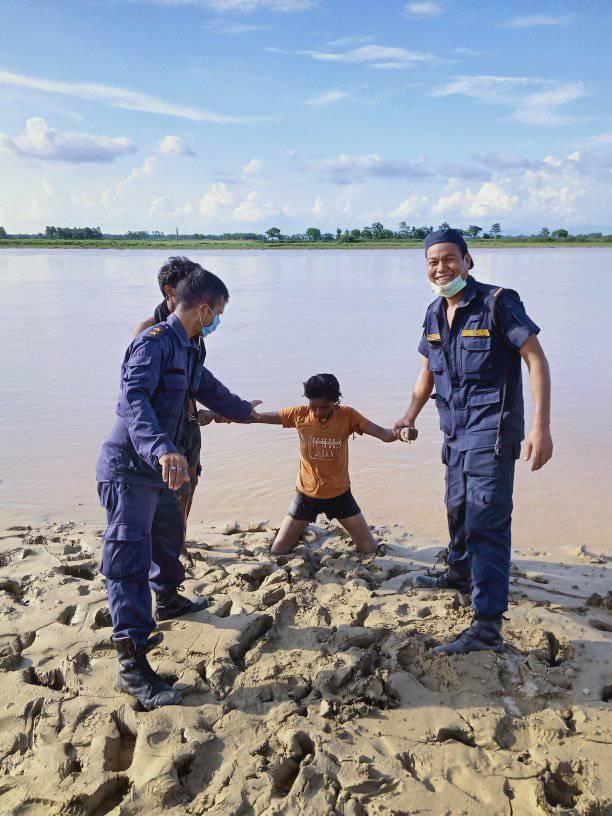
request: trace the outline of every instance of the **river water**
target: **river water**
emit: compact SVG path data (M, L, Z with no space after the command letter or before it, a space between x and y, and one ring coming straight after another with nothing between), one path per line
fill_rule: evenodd
M151 314L160 299L155 276L168 251L72 250L7 250L0 251L0 278L4 308L0 388L0 512L26 520L102 518L96 495L94 470L98 449L113 420L121 360L135 324ZM314 372L333 372L339 378L345 401L379 424L389 425L404 412L418 368L417 344L426 306L431 299L422 250L284 251L192 252L188 255L224 278L231 296L219 331L209 339L207 365L226 384L246 399L264 399L263 411L301 403L301 382ZM518 462L514 525L515 544L548 549L575 544L602 551L609 546L612 486L612 367L609 361L609 304L612 299L612 248L516 249L476 250L474 275L482 281L518 289L531 317L543 328L540 337L552 368L554 458L542 471L532 474L525 463ZM298 460L296 433L275 426L210 426L204 429L204 476L192 510L194 519L281 519L291 500ZM418 442L410 446L358 437L351 445L351 474L354 494L371 523L405 523L415 534L443 541L446 535L439 431L433 404L427 405L420 420ZM529 422L531 400L526 377L525 394Z

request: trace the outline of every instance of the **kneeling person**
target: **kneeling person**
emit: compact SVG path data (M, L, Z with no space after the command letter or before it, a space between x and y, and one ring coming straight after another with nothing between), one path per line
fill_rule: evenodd
M350 535L357 549L363 553L375 553L378 546L358 505L351 492L348 465L348 440L353 433L366 434L387 442L397 441L393 430L383 428L368 420L351 407L340 405L341 392L338 380L331 374L316 374L304 382L304 393L309 405L289 407L273 413L261 413L252 421L281 425L285 428L296 428L300 439L300 461L296 497L280 528L272 548L272 554L285 554L293 549L308 523L314 522L319 514L325 514L330 520L336 518Z
M235 396L200 363L195 338L217 326L229 296L223 281L199 266L178 284L176 309L166 321L144 331L129 345L122 364L120 394L116 410L117 418L108 440L103 444L96 470L100 500L107 513L108 524L104 536L101 568L106 580L113 630L113 640L119 656L118 688L134 695L147 709L180 702L180 694L158 677L148 663L146 654L160 639L147 640L155 627L150 590L156 593L158 618L167 619L205 608L207 601L192 602L177 593L185 574L179 557L183 541L183 522L174 493L189 481L189 465L177 448L189 396L227 418L243 421L254 414L253 404Z

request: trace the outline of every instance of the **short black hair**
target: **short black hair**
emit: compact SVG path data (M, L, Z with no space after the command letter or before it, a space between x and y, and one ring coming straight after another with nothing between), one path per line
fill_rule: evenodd
M342 396L339 382L333 374L326 373L322 373L311 376L304 383L304 396L309 399L316 399L318 398L327 400L331 402L338 402Z
M201 265L183 256L171 256L164 264L161 268L158 274L158 282L162 295L166 298L164 287L168 285L176 288L180 281L189 275L196 269L202 269Z
M196 264L196 268L180 281L176 290L177 305L181 305L187 308L191 308L205 301L212 305L221 297L227 302L229 295L228 289L220 278Z

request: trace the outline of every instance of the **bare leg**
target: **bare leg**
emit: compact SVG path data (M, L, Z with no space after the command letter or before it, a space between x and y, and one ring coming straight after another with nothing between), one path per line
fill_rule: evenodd
M297 520L288 515L284 519L278 532L271 550L272 554L278 555L290 553L295 547L300 536L310 522Z
M350 535L358 551L365 554L371 554L377 551L378 545L361 511L359 514L341 519L337 519Z

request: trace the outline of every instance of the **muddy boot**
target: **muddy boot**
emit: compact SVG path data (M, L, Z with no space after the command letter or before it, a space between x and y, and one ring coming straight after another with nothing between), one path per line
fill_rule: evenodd
M145 709L149 710L168 705L175 705L181 702L181 693L162 680L154 671L149 664L147 658L148 644L137 645L128 637L112 639L118 654L120 666L116 682L117 689L135 697Z
M466 654L474 651L489 650L497 652L503 651L504 645L501 634L502 624L502 617L492 620L484 620L474 619L471 625L460 633L456 639L448 643L435 647L433 651L436 654L444 654L449 655Z
M201 611L209 606L209 601L203 597L193 601L179 594L177 588L165 593L156 593L156 620L163 621L180 617L189 614Z
M442 572L430 574L418 575L414 580L414 586L418 588L437 589L449 589L458 590L464 594L470 594L472 589L470 577L456 571L449 567Z

